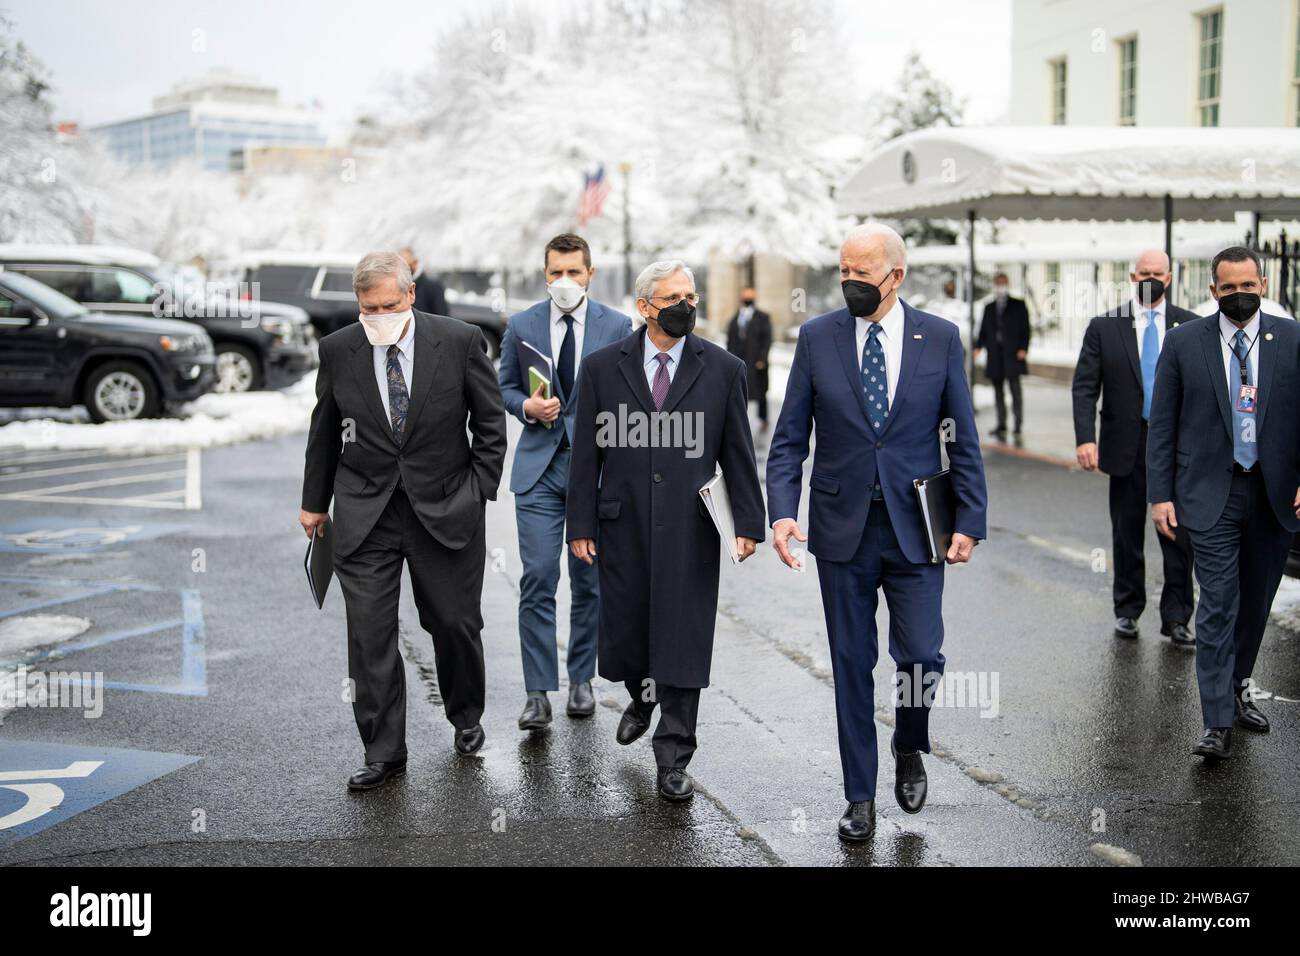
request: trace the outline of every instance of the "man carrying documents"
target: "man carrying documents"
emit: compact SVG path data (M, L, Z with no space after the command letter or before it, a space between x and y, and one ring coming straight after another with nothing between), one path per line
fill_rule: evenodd
M511 474L522 568L518 617L519 634L527 699L517 725L528 732L546 727L553 720L548 693L559 689L556 619L556 594L564 545L565 495L570 462L576 379L587 354L631 335L631 322L627 315L591 300L586 293L594 271L587 242L575 234L561 234L550 241L543 252L548 299L510 318L502 344L499 380L505 408L524 423ZM596 568L570 556L569 565L571 600L567 664L569 687L567 714L574 718L590 717L596 709L590 682L596 670L598 585Z
M904 241L891 228L873 223L852 229L841 248L840 273L847 308L813 318L801 326L785 398L769 452L767 467L768 504L776 550L788 567L802 567L789 539L805 540L816 557L834 673L840 753L848 808L838 826L842 840L866 841L874 830L877 753L872 672L878 656L875 616L882 586L890 613L889 649L900 677L895 712L896 797L904 812L917 813L925 802L927 781L920 753L929 751L927 689L938 683L944 669L942 609L944 563L968 562L976 541L986 535L986 487L958 328L948 321L917 311L898 298L897 290L907 271ZM797 524L804 464L815 427L816 449L809 482L809 536ZM951 542L933 553L920 500L932 505L951 499L952 509L929 507L930 524L952 520L950 528L934 527L934 538ZM941 440L948 451L949 473L939 478Z
M695 729L700 691L709 681L722 550L744 559L764 537L763 505L747 414L746 368L742 361L692 333L698 300L691 271L678 259L651 264L636 280L636 305L647 327L586 357L579 383L567 501L567 536L572 554L588 564L600 558L599 673L608 680L624 682L631 698L617 729L617 742L630 745L648 730L656 704L661 712L653 740L659 794L667 800L688 800L694 789L685 769L696 747ZM710 514L710 503L722 526L734 528L723 541ZM720 468L725 491L714 480Z

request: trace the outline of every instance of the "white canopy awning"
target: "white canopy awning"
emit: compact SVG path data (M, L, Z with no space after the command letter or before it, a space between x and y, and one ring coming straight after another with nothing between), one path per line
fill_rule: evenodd
M837 193L840 213L879 218L966 219L971 213L983 219L1158 220L1166 219L1165 196L1171 197L1177 220L1231 220L1237 211L1257 212L1268 217L1300 218L1300 128L1194 128L1045 126L932 128L908 134L882 145L852 174Z

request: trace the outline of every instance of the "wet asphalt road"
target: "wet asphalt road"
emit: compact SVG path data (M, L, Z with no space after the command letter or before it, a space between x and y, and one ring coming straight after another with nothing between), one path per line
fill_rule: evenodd
M1161 638L1153 599L1137 643L1111 637L1110 576L1092 569L1093 548L1109 548L1105 479L1010 455L987 453L991 533L970 566L948 570L945 602L947 671L998 680L996 716L972 706L938 708L933 715L929 802L921 815L907 816L894 804L888 744L890 662L883 648L876 675L882 766L877 834L867 847L845 848L834 835L842 800L829 661L815 573L785 570L769 547L723 576L713 684L702 696L693 803L673 806L656 798L649 736L625 749L612 740L625 697L622 687L597 680L597 716L580 722L563 716L563 688L550 731L526 736L514 726L524 696L515 625L519 565L510 495L488 507L489 563L483 598L488 681L487 746L473 758L456 757L438 699L430 646L405 590L402 620L409 692L407 777L377 792L350 795L343 783L362 758L343 685L346 672L342 599L334 585L322 612L312 607L300 567L305 541L296 523L303 437L203 451L202 511L162 511L95 504L0 501L0 526L59 518L85 525L171 525L172 530L87 553L0 552L0 575L33 581L5 584L0 611L37 600L47 580L149 585L75 600L57 610L92 620L91 635L167 609L179 590L199 592L206 695L111 689L98 720L67 710L14 710L0 727L0 755L10 742L69 743L188 755L199 759L20 840L0 841L0 863L91 864L183 863L890 865L1047 864L1106 865L1110 846L1150 864L1298 864L1296 782L1300 745L1300 638L1270 627L1255 675L1263 687L1290 700L1265 701L1274 729L1267 737L1238 737L1234 759L1210 770L1187 753L1200 730L1192 653ZM165 635L101 644L61 656L59 668L102 671L111 679L155 684L177 671L176 641ZM1148 540L1149 587L1158 595L1158 548ZM195 549L202 549L206 570L194 571Z

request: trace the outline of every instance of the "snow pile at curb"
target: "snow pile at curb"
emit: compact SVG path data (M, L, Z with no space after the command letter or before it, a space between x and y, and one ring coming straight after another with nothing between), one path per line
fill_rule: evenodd
M34 410L20 410L15 419L0 427L0 450L46 451L51 450L124 450L156 452L197 447L209 447L277 437L306 430L315 401L315 373L282 391L264 391L239 394L208 394L182 406L173 418L94 424L86 420L84 409L38 410L43 418L27 418Z
M1271 608L1271 622L1289 631L1300 633L1300 580L1284 576L1279 587Z

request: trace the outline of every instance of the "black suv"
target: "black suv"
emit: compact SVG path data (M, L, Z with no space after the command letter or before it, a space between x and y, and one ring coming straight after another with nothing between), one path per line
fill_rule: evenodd
M137 250L100 246L34 246L10 244L0 245L0 266L44 283L98 313L133 315L151 319L180 319L203 326L213 341L217 358L215 392L235 392L292 385L318 364L315 336L304 310L282 303L241 301L236 297L206 291L206 286L181 283L163 270L155 256Z
M0 268L0 406L72 406L84 403L93 421L126 420L157 416L165 403L192 400L210 389L215 379L215 359L211 339L200 326L183 321L96 314L42 283Z
M247 289L256 283L260 295L282 302L300 306L308 313L320 338L358 320L359 307L352 287L353 270L360 257L330 253L253 252L245 255L239 264L236 277ZM457 300L455 292L449 292L448 311L450 316L480 328L484 334L490 355L497 358L509 315L482 303Z

